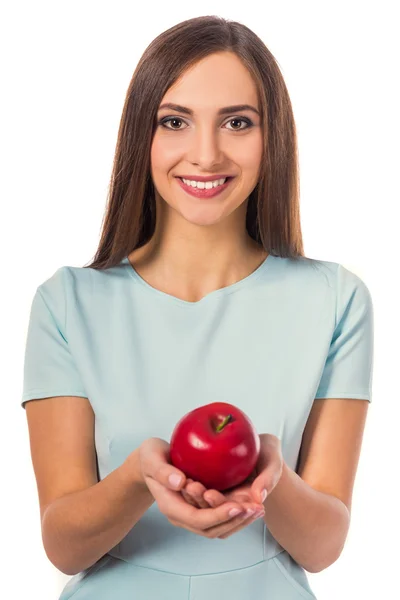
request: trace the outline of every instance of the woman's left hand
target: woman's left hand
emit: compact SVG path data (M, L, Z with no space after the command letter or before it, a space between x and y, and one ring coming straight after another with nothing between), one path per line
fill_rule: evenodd
M283 467L283 460L280 439L271 434L260 434L260 450L259 457L254 470L246 480L241 484L222 493L213 489L208 489L200 483L188 478L185 486L180 492L187 502L198 508L206 508L218 506L228 501L243 502L254 502L263 505L262 492L265 488L268 497L277 484L281 476Z

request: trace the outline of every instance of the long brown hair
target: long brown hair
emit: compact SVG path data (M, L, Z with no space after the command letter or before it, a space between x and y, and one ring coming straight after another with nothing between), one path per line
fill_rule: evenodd
M234 52L248 69L258 88L264 139L263 153L259 181L249 197L246 219L247 233L270 254L276 256L295 258L304 256L300 219L298 154L296 128L289 94L276 60L260 38L244 24L213 15L193 18L182 22L163 32L151 42L138 62L128 88L120 122L105 214L103 219L101 237L93 262L84 268L106 269L119 264L123 258L149 241L154 232L156 211L154 188L150 173L150 153L153 136L157 123L156 118L159 105L168 88L190 67L211 53L229 51Z

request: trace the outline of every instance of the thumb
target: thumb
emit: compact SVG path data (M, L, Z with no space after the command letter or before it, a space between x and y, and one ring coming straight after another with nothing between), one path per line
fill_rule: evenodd
M169 447L164 456L166 463L161 471L162 483L168 488L175 490L179 490L183 488L186 484L186 477L184 473L180 470L172 465L171 460L170 451Z
M149 475L167 488L175 490L181 489L186 483L186 477L184 473L171 464L170 455L170 445L164 440L160 438L151 438L144 443L144 451L145 461L148 466Z
M267 486L265 481L261 477L257 477L259 478L256 478L251 487L251 491L253 496L256 500L262 504L264 504L263 503L267 497Z
M185 486L186 482L186 477L184 473L172 465L167 461L165 456L157 457L157 462L158 464L153 476L157 481L169 489L175 490L179 490ZM161 463L158 461L161 457Z
M171 489L178 490L184 487L186 479L185 475L180 471L176 469L169 467L165 472L165 478L166 480L164 484Z

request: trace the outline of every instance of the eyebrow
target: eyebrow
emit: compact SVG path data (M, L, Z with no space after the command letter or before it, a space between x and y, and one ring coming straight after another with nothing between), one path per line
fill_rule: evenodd
M235 105L224 107L218 110L218 115L222 115L227 114L248 110L255 112L256 114L260 116L259 111L254 107L248 104L238 104L240 105ZM179 112L187 114L191 116L194 114L194 111L186 107L177 104L171 103L164 103L159 107L159 111L164 108L168 108Z

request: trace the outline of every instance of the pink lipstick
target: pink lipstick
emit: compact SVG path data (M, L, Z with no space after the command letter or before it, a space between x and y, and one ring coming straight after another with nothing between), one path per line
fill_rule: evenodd
M229 185L233 178L234 177L228 177L224 184L213 187L209 189L202 189L197 187L193 187L184 183L180 177L177 177L177 179L182 188L189 194L198 198L209 198L214 197L222 193Z

